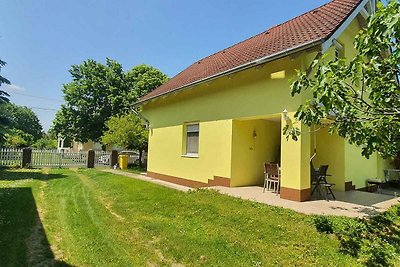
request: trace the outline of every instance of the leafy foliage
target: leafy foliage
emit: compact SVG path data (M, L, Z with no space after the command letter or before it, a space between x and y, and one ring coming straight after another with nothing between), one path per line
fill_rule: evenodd
M37 116L31 109L24 106L19 106L12 103L7 103L0 108L2 114L7 118L8 122L8 127L17 129L22 131L32 136L34 141L42 137L43 133L43 129Z
M0 90L0 104L6 103L9 102L9 94L6 92L2 90ZM10 84L10 81L4 77L0 75L0 87L3 84ZM0 59L0 70L1 72L1 68L5 66L6 64L6 62L5 62Z
M57 138L51 134L47 133L43 135L43 137L35 141L32 147L40 149L56 149L57 147Z
M0 112L0 144L4 142L5 127L8 123L8 122L7 118L3 115L3 112ZM0 90L0 108L5 104L9 102L9 94L6 92L2 90ZM10 81L2 76L0 74L0 86L5 83L6 84L10 84ZM0 59L0 71L3 66L5 66L6 62L5 62Z
M33 142L34 138L32 135L21 130L20 129L12 128L5 134L5 139L4 146L7 147L17 148L26 147L30 146Z
M299 72L297 81L292 84L292 95L298 94L309 90L313 98L300 107L295 115L296 119L309 126L314 125L329 127L330 132L336 132L351 143L362 147L362 154L368 158L373 152L378 152L385 157L396 156L400 149L400 89L398 79L400 74L399 70L400 60L400 4L396 1L390 1L386 7L379 3L377 12L369 19L367 28L360 31L356 37L354 45L358 53L354 58L346 60L336 58L327 62L325 56L314 62L313 67L316 71L312 78L305 72ZM294 137L298 136L299 132L295 132L297 127L286 128L286 135Z
M102 143L109 145L117 145L125 148L139 151L139 164L143 163L142 162L142 157L143 151L147 150L148 142L148 132L143 124L141 120L137 115L132 113L120 116L112 117L108 120L106 124L108 129L104 134L101 139Z
M333 233L338 239L340 243L340 250L344 253L358 259L359 262L367 266L393 266L395 262L399 262L400 258L400 207L398 204L385 212L368 219L358 219L338 217L314 216L313 222L318 231L329 234Z
M89 140L98 141L106 129L105 123L110 117L125 114L132 110L133 104L142 96L160 85L168 78L158 70L152 67L144 65L140 65L125 73L121 64L113 60L107 58L105 65L93 60L86 60L80 65L73 65L70 70L72 81L64 85L63 89L64 97L66 104L62 106L53 123L53 129L57 133L72 137L78 141L84 142Z

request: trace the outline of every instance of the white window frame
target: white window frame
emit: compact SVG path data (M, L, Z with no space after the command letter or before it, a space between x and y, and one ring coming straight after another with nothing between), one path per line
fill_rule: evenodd
M198 122L194 123L189 123L185 124L184 131L184 137L183 135L184 140L183 155L181 156L188 157L197 158L199 154L199 146L200 130L200 126ZM189 137L189 133L197 133L197 152L188 152Z

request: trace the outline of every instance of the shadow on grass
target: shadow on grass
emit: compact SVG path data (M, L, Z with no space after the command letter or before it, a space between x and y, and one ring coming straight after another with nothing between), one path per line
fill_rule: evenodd
M364 264L368 266L392 266L394 261L400 257L400 205L397 205L384 212L372 217L361 219L338 217L314 216L314 223L318 231L329 234L335 234L339 240L340 244L340 248L342 252L359 259Z
M64 262L56 260L51 249L39 216L31 188L0 188L0 261L2 266L71 266Z
M34 169L27 170L17 169L0 169L0 180L5 180L12 181L21 180L32 179L44 181L54 179L58 179L67 177L66 175L62 174L58 174L44 173L40 171L34 171Z

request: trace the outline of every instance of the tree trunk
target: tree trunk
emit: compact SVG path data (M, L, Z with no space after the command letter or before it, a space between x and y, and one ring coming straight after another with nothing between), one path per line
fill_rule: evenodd
M139 166L141 169L142 165L142 160L143 150L140 149L139 152Z

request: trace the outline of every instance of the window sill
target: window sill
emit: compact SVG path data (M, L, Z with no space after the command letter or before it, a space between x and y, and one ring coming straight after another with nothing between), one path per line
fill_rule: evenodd
M199 157L198 154L182 154L181 157L192 158L198 158Z

